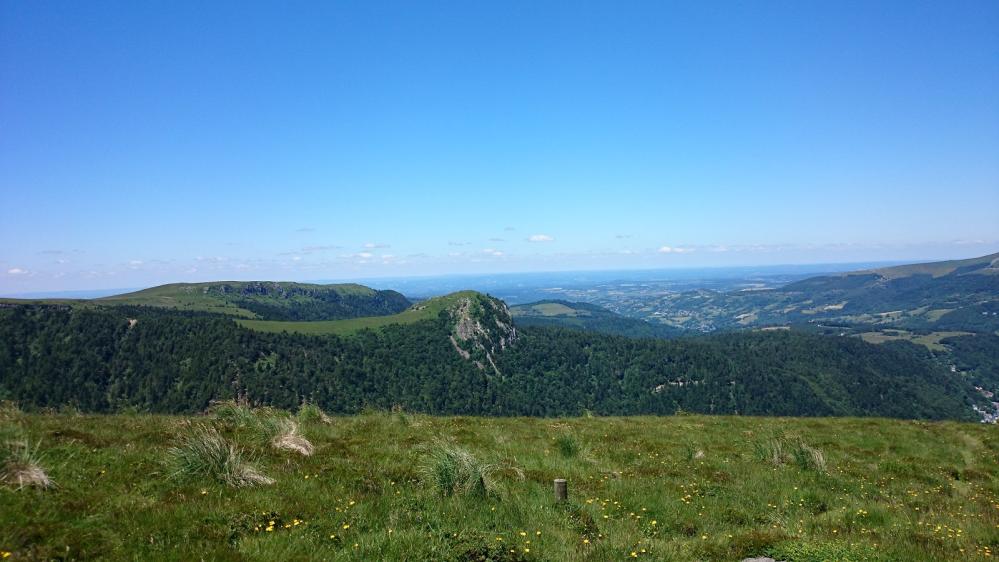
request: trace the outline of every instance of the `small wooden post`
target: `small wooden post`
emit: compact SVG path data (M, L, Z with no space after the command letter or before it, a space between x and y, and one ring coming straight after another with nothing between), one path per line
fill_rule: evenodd
M568 496L567 485L567 481L564 479L554 479L554 486L555 498L557 502L562 502L567 500Z

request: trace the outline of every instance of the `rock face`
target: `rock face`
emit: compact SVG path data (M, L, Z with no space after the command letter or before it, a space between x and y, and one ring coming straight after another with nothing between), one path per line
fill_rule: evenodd
M450 339L457 352L465 359L473 361L480 370L485 370L487 363L496 375L501 375L494 359L497 355L517 340L517 333L512 321L508 307L500 300L477 293L470 293L459 297L448 311L451 317L453 327Z

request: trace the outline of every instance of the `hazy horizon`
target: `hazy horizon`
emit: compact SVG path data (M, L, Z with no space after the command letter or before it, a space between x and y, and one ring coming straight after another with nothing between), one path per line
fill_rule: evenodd
M729 267L795 263L910 262L980 256L999 249L999 107L999 3L972 1L946 4L874 3L635 4L599 3L572 7L539 3L436 6L380 3L267 6L5 3L0 10L0 292L6 294L151 286L171 282L229 279L346 279L563 270Z
M209 278L166 281L150 285L89 288L79 287L59 290L12 293L0 292L0 298L97 298L137 291L157 286L176 283L235 282L245 281L290 282L321 284L354 283L367 285L377 289L394 289L410 296L421 296L432 293L439 294L465 289L480 289L475 283L463 283L467 280L475 281L486 279L501 285L507 280L533 279L539 281L535 286L544 286L546 281L576 276L619 281L639 281L651 279L681 279L695 277L706 279L717 279L736 276L795 274L820 275L923 262L944 261L944 259L922 260L886 260L854 262L786 263L721 266L677 266L669 267L590 269L559 269L528 271L482 272L460 272L418 275L389 275L360 277L287 279L275 278ZM415 286L421 288L411 294L406 290Z

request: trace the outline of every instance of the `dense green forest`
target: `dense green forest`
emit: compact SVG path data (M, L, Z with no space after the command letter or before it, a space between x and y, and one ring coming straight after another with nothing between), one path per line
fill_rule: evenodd
M956 369L970 374L972 383L993 391L999 391L999 336L992 334L977 334L970 336L963 336L944 339L943 342L949 349L950 354L942 359L952 361Z
M792 331L735 333L676 340L632 339L590 332L542 327L521 328L516 341L492 346L495 370L483 355L467 357L451 339L458 328L450 311L442 311L436 319L360 332L348 337L255 332L224 316L129 306L98 308L23 305L0 308L0 399L16 400L25 408L56 408L69 405L88 411L198 412L213 400L233 398L290 409L308 401L334 412L352 413L367 408L403 407L408 410L440 414L535 415L620 414L672 414L678 411L762 415L870 415L910 418L972 419L967 382L923 355L917 346L872 345L855 338L822 336ZM498 317L472 318L465 327L494 325Z

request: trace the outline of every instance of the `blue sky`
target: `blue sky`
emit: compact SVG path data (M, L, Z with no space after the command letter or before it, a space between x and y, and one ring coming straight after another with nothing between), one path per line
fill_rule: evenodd
M964 258L999 251L999 10L997 2L529 2L269 3L4 2L0 7L0 292L125 287L210 279L328 279L426 274Z

